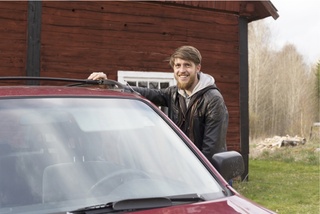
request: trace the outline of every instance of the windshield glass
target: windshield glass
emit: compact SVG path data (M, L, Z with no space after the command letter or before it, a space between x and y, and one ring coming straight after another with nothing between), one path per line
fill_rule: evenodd
M212 176L171 127L147 104L137 100L130 99L102 98L31 98L27 99L10 99L0 100L0 116L1 120L0 145L0 213L42 213L72 210L82 207L125 199L169 196L195 193L203 196L207 200L223 197L222 189L216 182Z

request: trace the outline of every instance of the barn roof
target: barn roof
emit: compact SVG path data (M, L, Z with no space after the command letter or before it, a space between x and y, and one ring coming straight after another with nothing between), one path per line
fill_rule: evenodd
M163 0L159 2L163 2L175 4L178 4L186 6L202 8L203 9L216 10L227 13L232 13L237 14L241 17L246 17L248 20L250 22L272 16L276 20L279 16L278 12L272 2L268 0L256 1L242 1L244 0L236 1L180 1L182 0L174 1Z

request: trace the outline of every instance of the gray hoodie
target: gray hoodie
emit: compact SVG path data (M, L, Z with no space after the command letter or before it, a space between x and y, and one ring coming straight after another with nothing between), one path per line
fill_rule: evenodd
M185 97L186 105L188 107L189 102L192 96L199 91L210 85L214 85L215 83L215 79L211 76L207 74L200 72L199 71L198 79L199 77L199 81L198 83L193 90L190 96L187 95L185 91L186 90L180 89L179 88L178 93Z

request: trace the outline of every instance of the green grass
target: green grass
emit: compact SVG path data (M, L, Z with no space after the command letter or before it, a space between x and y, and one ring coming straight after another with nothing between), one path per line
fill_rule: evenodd
M282 148L276 151L265 151L259 156L249 159L249 172L248 181L241 182L240 180L234 182L234 188L240 193L250 199L280 214L320 214L320 179L319 156L320 152L316 152L315 149L320 146L319 140L311 143L307 146L298 146L301 148Z

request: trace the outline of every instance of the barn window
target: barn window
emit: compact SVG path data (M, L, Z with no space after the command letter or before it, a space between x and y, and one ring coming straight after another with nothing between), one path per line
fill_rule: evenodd
M118 75L117 73L119 83L128 84L131 86L136 86L155 89L159 89L166 88L175 84L176 84L173 73L161 72L149 72L129 71L118 71ZM160 108L163 112L167 113L167 107L160 107Z
M118 71L118 75L117 73L119 83L128 84L131 86L136 86L155 89L159 89L166 88L170 86L175 84L175 80L173 74L174 73L160 72L149 72L129 71Z

